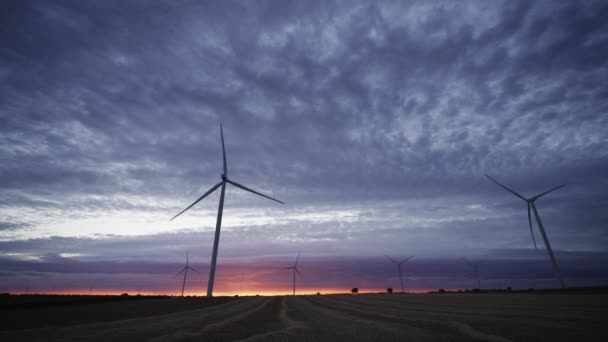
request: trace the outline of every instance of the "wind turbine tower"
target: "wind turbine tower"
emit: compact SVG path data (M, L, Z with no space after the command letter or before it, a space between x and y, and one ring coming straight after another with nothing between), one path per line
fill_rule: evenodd
M385 257L389 259L392 262L396 264L398 269L398 273L401 283L401 292L404 293L405 291L402 272L401 265L406 262L413 258L413 256L411 256L401 260L402 261L398 261L389 257L385 255Z
M222 217L226 184L229 183L238 188L277 202L283 204L283 202L266 195L260 193L231 180L228 177L228 173L226 155L224 142L222 124L220 126L223 160L223 172L221 175L221 181L215 185L188 207L173 217L170 221L176 218L199 202L221 186L221 190L216 225L212 255L207 292L207 297L212 297L215 273L221 226Z
M462 258L465 263L472 268L474 272L475 278L477 281L477 288L481 290L480 283L479 268L480 262L472 262L465 258Z
M293 271L293 294L295 297L296 281L296 273L302 278L303 278L297 267L299 259L301 252L298 255L296 260L293 266L282 269L283 270L287 270L292 269Z
M527 198L507 187L488 175L486 174L485 176L504 189L527 203L528 217L530 230L535 248L537 248L532 227L531 208L534 214L542 237L552 264L553 270L557 279L558 279L561 288L565 288L565 284L555 257L543 225L535 205L536 200L549 193L565 186L565 184L548 190L533 197Z
M183 272L184 274L182 288L181 295L183 298L184 294L184 293L186 281L188 270L190 270L196 272L197 272L195 269L189 266L189 259L188 250L187 253L187 261L185 267L180 270L176 275L176 276L182 273Z

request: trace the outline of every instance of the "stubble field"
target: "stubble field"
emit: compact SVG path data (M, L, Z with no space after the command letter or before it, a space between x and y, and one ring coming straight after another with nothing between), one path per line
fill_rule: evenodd
M0 311L0 340L5 341L276 341L380 341L384 340L409 341L608 341L608 294L507 293L483 294L420 294L416 295L380 294L219 298L209 300L202 298L145 298L130 300L72 303L14 304L4 305Z

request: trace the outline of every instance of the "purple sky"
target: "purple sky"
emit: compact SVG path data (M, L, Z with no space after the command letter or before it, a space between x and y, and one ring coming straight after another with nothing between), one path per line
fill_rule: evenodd
M95 284L107 289L173 289L187 249L201 273L193 276L194 285L205 288L219 194L214 194L174 221L167 221L219 181L222 166L218 124L223 123L231 179L287 202L284 206L229 187L226 196L216 286L232 292L236 275L251 272L257 289L289 287L290 275L274 275L274 269L288 266L301 250L305 288L398 287L394 267L383 258L416 255L408 266L412 288L473 287L471 271L460 258L480 261L485 286L546 287L557 285L537 227L533 229L540 249L533 250L524 202L484 178L487 172L528 197L564 183L568 185L536 202L568 286L608 284L608 50L608 3L601 1L364 2L360 1L181 1L10 1L0 4L0 213L0 291L87 288Z

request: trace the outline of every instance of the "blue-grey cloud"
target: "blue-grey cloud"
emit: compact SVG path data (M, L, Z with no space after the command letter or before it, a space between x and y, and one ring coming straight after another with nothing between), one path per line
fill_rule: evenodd
M608 5L602 2L549 2L503 1L460 3L422 2L200 2L186 0L167 2L9 2L1 5L0 90L0 252L37 257L67 253L89 254L99 260L179 258L184 248L210 245L217 195L205 200L188 218L169 225L165 221L217 182L221 167L218 125L223 122L231 177L288 202L283 208L232 189L228 192L222 251L233 257L285 254L297 247L328 256L410 251L429 258L531 247L524 203L482 177L485 171L528 196L565 182L568 186L536 203L558 252L606 252L608 145L608 93L605 81L608 77ZM167 238L175 249L154 249L155 237Z

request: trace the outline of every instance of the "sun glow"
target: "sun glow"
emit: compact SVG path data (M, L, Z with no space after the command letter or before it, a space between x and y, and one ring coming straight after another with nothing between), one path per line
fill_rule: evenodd
M38 289L34 290L24 289L10 289L5 292L16 295L83 295L106 296L116 296L126 294L130 296L180 296L177 290L171 289L130 289L108 288L66 288L62 289ZM265 288L261 287L257 290L234 291L228 290L222 290L214 291L214 296L218 297L225 296L279 296L292 295L291 289ZM304 287L300 289L296 288L296 295L310 295L351 294L351 289L336 287ZM386 288L358 288L358 294L382 293L387 293ZM185 291L184 295L200 297L206 296L206 288L199 291ZM428 289L409 289L405 292L412 294L416 294L427 293L434 290ZM399 292L397 289L393 289L395 294Z

